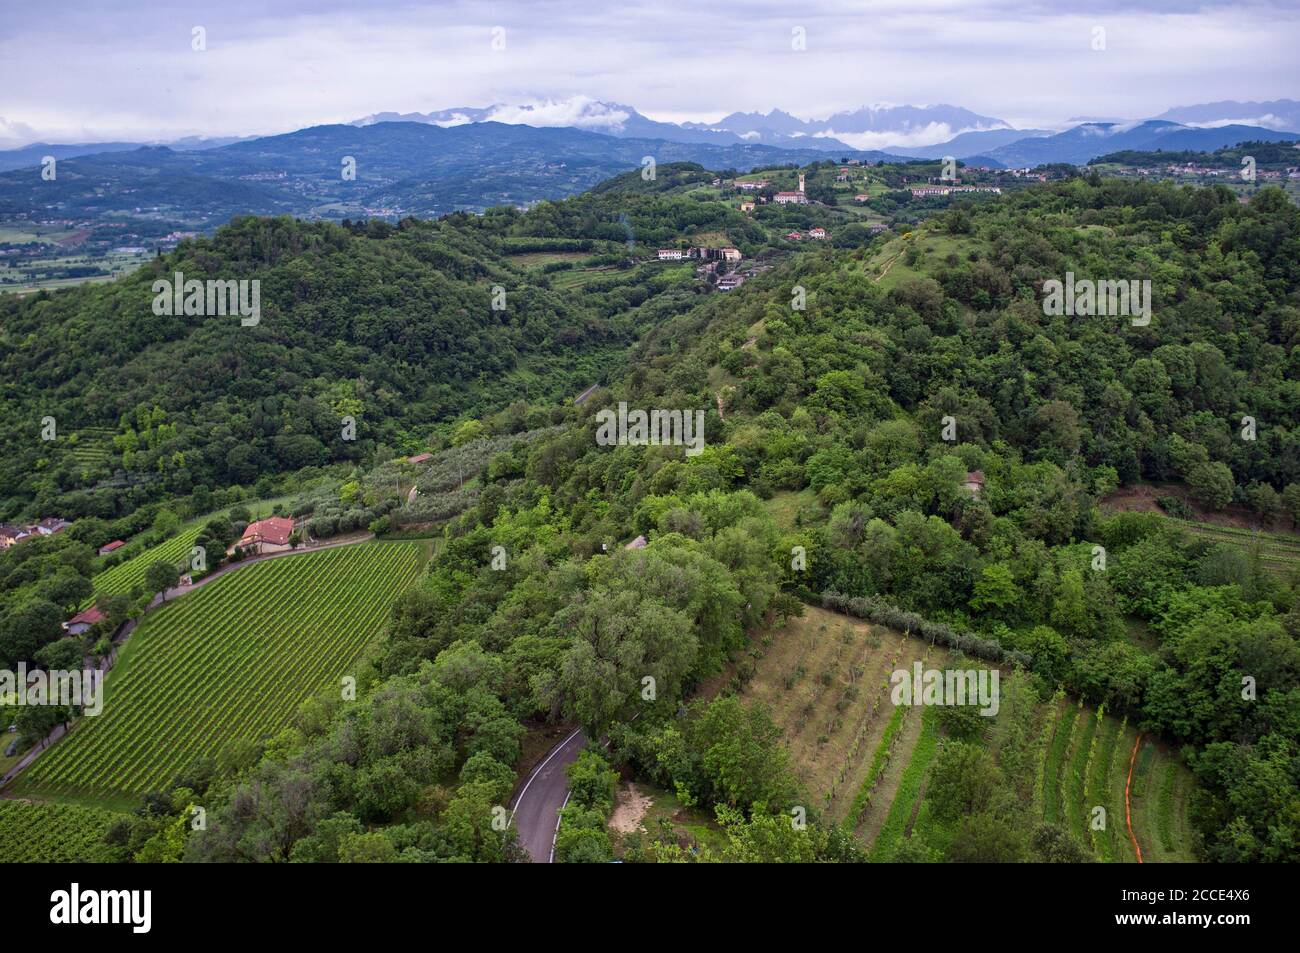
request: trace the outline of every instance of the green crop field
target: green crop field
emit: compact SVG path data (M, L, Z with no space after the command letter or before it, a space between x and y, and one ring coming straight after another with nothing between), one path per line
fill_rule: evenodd
M111 811L74 805L28 802L17 800L0 800L0 863L31 863L107 862L112 859L104 842L104 835L113 822L122 816Z
M129 804L137 795L167 783L200 756L215 756L230 740L268 738L286 725L304 699L340 683L367 644L381 632L394 597L413 582L424 563L424 548L415 542L355 545L272 559L246 566L147 615L107 679L103 714L82 719L69 736L36 761L15 783L18 793L115 806Z

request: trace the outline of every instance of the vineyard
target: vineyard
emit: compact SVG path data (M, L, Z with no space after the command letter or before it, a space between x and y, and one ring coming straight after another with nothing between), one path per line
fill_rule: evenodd
M107 862L112 860L103 837L108 829L121 815L101 809L62 804L32 803L16 800L0 800L0 863L34 863Z
M761 656L744 696L764 703L780 726L797 778L827 819L851 831L873 860L890 860L904 838L919 836L941 850L953 836L952 828L932 817L925 790L928 773L944 743L934 707L894 706L890 699L889 673L921 660L926 668L942 669L954 663L950 652L889 629L808 606L805 615L763 635ZM1024 705L1023 721L1033 726L1033 778L1024 773L1026 828L1043 821L1062 823L1101 862L1134 862L1136 857L1125 819L1125 785L1138 734L1129 722L1060 695L1045 702L1006 690L1009 679L1003 676L999 722L1011 716L1012 705ZM1192 861L1190 825L1187 816L1193 777L1174 754L1144 735L1136 756L1130 800L1133 829L1145 861ZM1000 759L998 732L994 729L982 742Z
M232 740L268 738L285 726L303 700L339 682L382 628L393 598L412 583L422 567L425 550L416 543L375 543L336 548L253 563L148 614L126 645L106 684L104 713L81 720L68 737L36 761L15 783L20 794L125 806L141 793L166 784L198 757L215 755Z
M1264 568L1282 576L1300 569L1300 537L1291 535L1210 523L1178 520L1179 525L1198 538L1210 542L1235 546L1250 554L1258 547L1260 561Z
M152 547L145 549L134 556L93 576L92 584L96 593L111 594L129 593L136 585L143 585L145 573L150 565L160 561L180 565L188 562L193 545L204 525L216 516L225 515L226 509L209 513L187 522L181 526L175 535ZM274 499L241 504L255 510L254 519L268 512L275 503L288 501L291 497L287 496Z
M137 585L143 585L145 573L149 565L161 561L178 565L189 558L194 543L203 525L203 521L196 521L183 527L173 536L154 547L144 550L133 557L95 575L91 581L96 593L116 595L129 592Z

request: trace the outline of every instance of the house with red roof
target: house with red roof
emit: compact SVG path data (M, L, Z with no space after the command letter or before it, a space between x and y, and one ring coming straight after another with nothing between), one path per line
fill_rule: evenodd
M110 542L99 548L98 552L101 557L109 554L124 546L125 542L119 539Z
M424 452L407 458L409 463L417 464L427 462L433 458L433 453Z
M81 635L93 626L106 618L96 604L80 612L63 624L63 628L71 635Z
M246 552L266 553L283 551L290 548L289 539L294 529L294 520L290 517L271 517L248 524L237 546Z

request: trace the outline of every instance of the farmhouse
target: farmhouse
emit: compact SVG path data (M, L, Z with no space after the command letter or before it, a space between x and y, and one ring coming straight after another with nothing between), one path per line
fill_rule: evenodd
M72 635L81 635L92 627L106 618L97 605L95 605L78 613L69 620L63 624L63 629Z
M978 497L981 493L985 484L985 477L981 470L967 472L963 488L974 496Z
M785 238L792 241L799 241L803 239L802 233L798 231L793 231L786 234Z
M294 519L285 517L269 517L249 524L237 545L243 550L261 553L283 551L289 549L289 538L294 529Z
M15 543L19 532L19 528L10 524L0 524L0 549L7 549Z
M742 253L737 249L733 247L725 247L721 249L721 257L726 261L739 261L742 257Z
M758 191L766 187L770 184L769 180L764 179L755 181L736 181L735 188L739 190L750 191Z
M827 239L827 233L823 227L813 227L808 233L810 238L817 239Z
M716 285L718 291L728 291L733 290L743 284L746 279L742 276L734 273L719 278Z
M658 260L681 260L687 253L680 249L659 249L657 254Z
M646 536L642 535L638 535L635 539L625 545L625 549L634 550L645 548L647 544Z
M409 463L417 464L426 462L432 459L433 455L427 452L424 452L407 458Z
M806 196L803 192L793 191L778 191L775 196L775 201L779 204L807 204L807 200Z
M110 542L99 548L98 552L100 556L105 556L119 549L125 545L124 541L119 539Z
M755 208L755 202L747 200L740 203L739 209L744 213L752 213Z
M869 194L863 193L854 195L854 201L859 202L865 202L870 201L871 197Z

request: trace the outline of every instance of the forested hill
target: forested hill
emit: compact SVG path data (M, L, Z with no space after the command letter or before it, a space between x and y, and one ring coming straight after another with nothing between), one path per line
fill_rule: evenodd
M253 482L259 475L342 459L366 459L380 443L395 451L420 446L428 426L516 398L559 400L599 380L605 356L633 339L642 306L668 291L665 308L684 307L692 296L653 276L618 270L626 251L612 212L604 216L617 242L587 239L569 243L609 266L608 278L578 294L550 290L548 278L508 254L564 241L507 237L531 231L523 215L504 213L482 218L454 216L439 222L349 225L243 218L111 284L0 300L0 367L6 381L0 437L7 449L0 470L10 512L36 499L36 511L110 515L132 508L146 493L187 492L191 486ZM154 315L154 280L174 281L177 271L188 279L258 280L260 284L261 322L247 327L238 316ZM351 413L358 421L357 441L341 442L341 418ZM105 483L143 484L130 504ZM54 417L56 440L41 440L44 417ZM493 310L493 288L505 289L501 310ZM100 489L68 500L60 492ZM561 234L549 223L542 234Z
M804 251L727 295L712 295L651 329L607 387L559 417L568 425L494 459L478 500L450 522L426 583L399 603L375 667L381 682L360 711L343 709L221 790L210 829L188 843L194 859L240 859L276 823L274 811L247 812L240 803L277 804L306 783L311 816L371 830L379 848L416 859L506 859L510 843L486 831L492 805L509 795L520 747L496 714L503 707L529 726L565 720L611 738L611 757L686 802L718 810L726 859L852 860L860 856L846 832L817 818L791 839L786 806L823 802L794 788L780 729L746 690L779 616L798 610L783 588L1007 668L1018 666L1041 701L1065 690L1184 754L1197 782L1188 811L1199 855L1221 861L1297 858L1300 661L1297 580L1232 545L1190 536L1158 513L1103 513L1097 501L1121 483L1153 478L1184 482L1205 509L1248 503L1275 525L1300 519L1297 209L1272 189L1243 206L1227 192L1095 179L1056 183L938 218L855 249ZM896 856L914 859L1036 860L1091 857L1081 817L1042 823L1032 759L1039 729L1004 725L946 736L920 810L956 815L941 845L914 832ZM706 447L693 457L672 446L599 446L595 414L621 400L633 407L706 410ZM557 859L609 860L613 775L593 753L571 773L575 793L556 845ZM1152 280L1153 319L1044 315L1042 283L1069 271L1095 279ZM379 722L418 709L445 764L422 766L423 740L398 754L368 749L342 764L356 726ZM412 783L376 807L371 779L396 760L413 768ZM722 697L680 710L682 696L730 660L732 677ZM449 806L426 820L420 784L454 784ZM708 859L653 836L639 857ZM291 850L314 850L328 829L322 821ZM493 416L483 428L505 437L524 425ZM658 681L653 705L641 693L646 672ZM1255 440L1242 439L1245 415L1256 419ZM640 534L650 541L641 551L618 545ZM277 840L258 860L290 854Z

